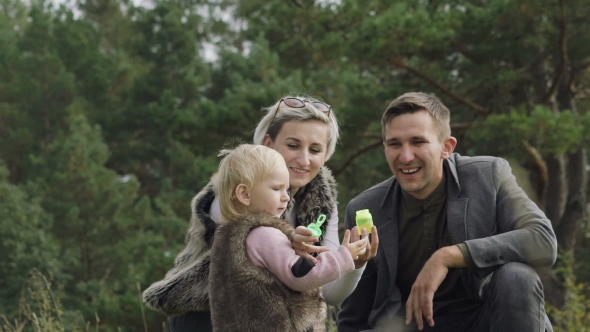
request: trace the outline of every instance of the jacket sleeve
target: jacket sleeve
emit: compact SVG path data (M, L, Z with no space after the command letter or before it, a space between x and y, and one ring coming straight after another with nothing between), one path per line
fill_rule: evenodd
M200 257L199 261L184 270L173 274L169 273L165 279L154 283L143 292L143 300L149 308L159 311L169 316L181 314L190 311L209 311L208 294L208 283L209 265L211 260L209 251Z
M337 324L339 332L353 332L367 330L371 329L368 323L369 317L373 307L375 296L377 281L377 270L375 260L370 260L366 265L360 280L351 295L346 298L343 302L338 317ZM353 210L349 203L347 207L345 220L346 228L351 230L355 225Z
M510 262L518 262L527 264L534 268L539 267L551 266L556 260L557 243L555 235L550 222L546 216L518 185L507 161L498 157L492 162L493 178L496 189L496 221L497 235L484 238L469 240L465 242L475 266L475 272L480 278L490 273L498 266Z
M277 229L272 227L257 227L250 232L247 238L247 252L249 260L253 265L267 269L289 288L296 291L304 291L318 288L328 282L338 279L344 274L354 269L354 263L350 254L346 248L341 246L335 251L323 252L317 256L317 264L305 275L298 277L292 274L292 267L300 258L293 249L290 241L284 233Z
M175 315L191 311L209 311L208 286L208 279L210 259L210 248L217 225L216 221L209 215L209 211L215 203L214 193L211 181L193 199L191 203L192 214L189 227L185 239L186 246L177 256L174 262L174 267L168 271L163 279L154 283L143 292L143 299L147 306L168 315Z
M355 288L365 268L364 266L361 268L355 269L341 276L341 277L322 286L322 294L327 304L334 306L338 306L344 299L350 295ZM326 234L322 245L329 247L331 251L336 251L340 246L338 234L338 226L339 222L337 205L334 205L331 216L326 229Z

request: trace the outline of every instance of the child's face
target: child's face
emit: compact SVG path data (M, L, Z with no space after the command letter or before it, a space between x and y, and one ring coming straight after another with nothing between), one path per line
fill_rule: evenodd
M267 212L279 218L284 212L290 199L287 191L289 188L289 173L286 165L282 165L275 168L273 172L265 179L256 184L250 191L250 204L247 209L251 213Z

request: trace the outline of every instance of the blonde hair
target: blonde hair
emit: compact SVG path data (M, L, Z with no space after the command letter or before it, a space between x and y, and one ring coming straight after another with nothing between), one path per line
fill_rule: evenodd
M222 221L227 221L235 219L248 213L246 207L239 202L235 192L238 185L242 184L246 185L247 190L251 190L258 182L263 180L267 177L278 167L286 164L281 154L274 150L262 145L242 144L233 149L227 149L221 150L219 156L224 156L219 165L219 169L214 181L214 187L215 195L219 198Z
M265 136L268 134L273 143L285 123L293 121L303 122L312 121L318 121L327 125L328 129L328 141L325 161L327 161L334 153L339 136L339 127L333 108L328 115L324 113L313 106L310 102L319 101L319 100L307 97L299 96L285 96L274 104L264 109L268 112L260 121L256 127L253 139L254 144L263 144ZM286 105L282 100L288 98L296 98L309 101L304 103L304 107L300 108L293 108ZM277 112L279 106L281 107Z

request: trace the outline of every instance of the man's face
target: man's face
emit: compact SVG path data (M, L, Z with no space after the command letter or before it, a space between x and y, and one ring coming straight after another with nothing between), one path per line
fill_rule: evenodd
M424 199L430 195L442 180L443 172L443 160L447 159L453 151L456 145L455 137L449 137L441 142L432 116L426 110L399 115L390 120L385 129L385 155L391 170L399 182L403 190L419 199Z

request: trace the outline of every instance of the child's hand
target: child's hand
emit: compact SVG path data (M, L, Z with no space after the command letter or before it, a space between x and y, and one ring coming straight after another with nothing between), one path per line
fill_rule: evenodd
M342 243L342 244L349 252L353 260L357 260L359 255L363 255L366 252L368 244L368 237L363 238L358 240L354 242L350 242L351 238L351 231L346 229Z
M317 242L318 238L312 235L312 232L308 228L303 226L300 226L296 228L292 238L292 246L296 253L298 255L305 258L311 260L315 264L317 264L317 259L310 255L310 253L319 253L329 251L329 247L325 246L316 246L312 244Z

